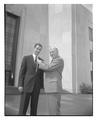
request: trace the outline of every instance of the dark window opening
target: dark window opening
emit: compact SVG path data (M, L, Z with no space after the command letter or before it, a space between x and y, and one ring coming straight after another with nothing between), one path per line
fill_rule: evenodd
M90 50L90 61L93 62L93 52L94 51Z
M92 41L93 41L93 29L90 27L88 27L89 33L89 40Z
M93 70L89 71L91 72L91 82L93 82Z
M5 24L5 85L13 86L14 84L15 75L15 71L16 55L17 47L18 37L19 29L20 17L15 15L11 13L6 11L6 7L5 9L5 22L4 20Z

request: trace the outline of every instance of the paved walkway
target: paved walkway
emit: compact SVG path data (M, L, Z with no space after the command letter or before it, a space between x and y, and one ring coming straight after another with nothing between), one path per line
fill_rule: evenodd
M62 94L61 99L61 106L60 111L61 109L61 115L92 115L92 106L93 108L92 104L93 106L92 101L92 96L91 94L87 95L89 94L83 95L85 94L81 95L83 94L78 95L66 94ZM6 98L6 115L17 115L19 107L20 96L18 95L8 95ZM39 98L38 111L38 115L48 115L48 107L46 94L41 94ZM28 115L29 113L29 108L28 110Z
M92 95L83 95L85 94L81 95L69 95L65 94L67 95L62 95L61 106L61 115L92 115L92 110L93 106L92 101Z

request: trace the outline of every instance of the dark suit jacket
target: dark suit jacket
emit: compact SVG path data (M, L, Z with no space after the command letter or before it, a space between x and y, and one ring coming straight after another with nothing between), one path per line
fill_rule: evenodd
M20 70L19 77L19 82L18 86L22 86L24 88L24 92L32 92L33 89L36 83L36 86L39 90L42 86L43 88L43 71L39 69L38 69L36 73L36 63L35 63L32 55L28 55L30 56L25 56L23 59Z

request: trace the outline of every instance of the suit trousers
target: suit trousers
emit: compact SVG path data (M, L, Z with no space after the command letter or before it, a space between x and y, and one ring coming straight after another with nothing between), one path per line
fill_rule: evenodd
M24 116L25 116L27 111L30 99L31 99L30 106L30 115L32 116L36 116L37 114L37 110L39 95L40 91L39 87L38 89L36 85L33 89L34 90L30 93L31 92L25 92L21 95L20 106L19 111L19 115Z
M51 94L47 94L48 101L48 105L49 115L60 115L60 105L61 95L57 93L49 93Z

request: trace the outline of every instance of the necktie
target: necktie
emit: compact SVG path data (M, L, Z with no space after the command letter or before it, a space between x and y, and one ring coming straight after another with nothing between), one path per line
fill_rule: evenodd
M35 60L34 60L36 64L37 60L37 56L35 56Z
M37 72L38 68L37 57L35 57L36 69L35 71Z

